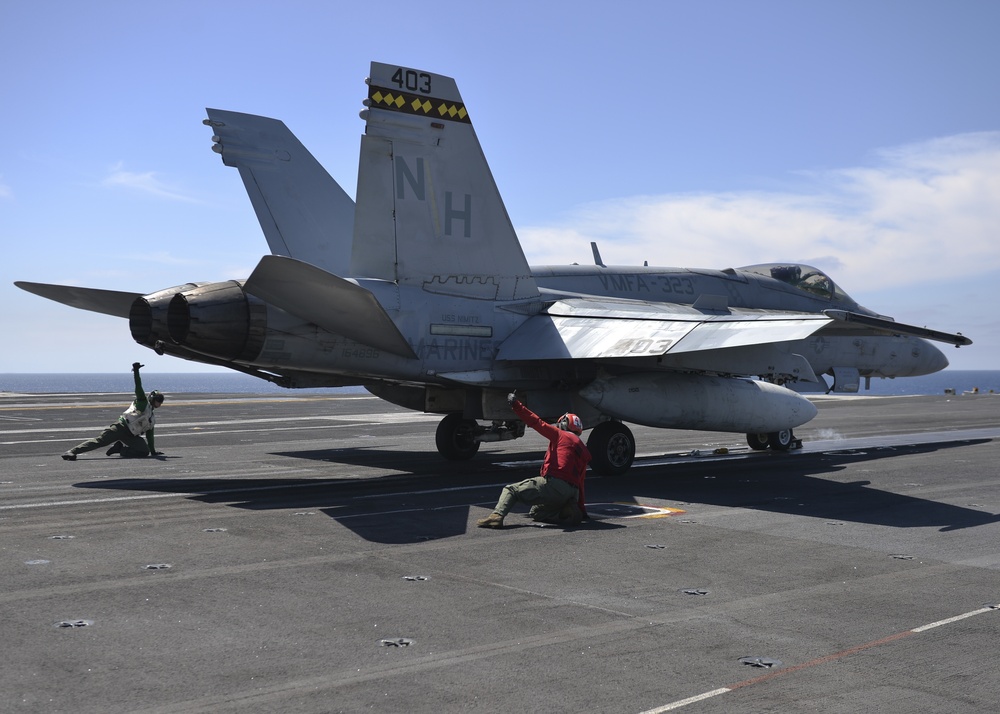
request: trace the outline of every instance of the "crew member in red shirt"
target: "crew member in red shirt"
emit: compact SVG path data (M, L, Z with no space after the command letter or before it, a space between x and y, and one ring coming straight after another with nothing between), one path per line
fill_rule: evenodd
M516 415L550 442L538 477L505 486L493 513L477 522L478 527L499 529L503 527L504 518L517 501L532 505L531 516L536 519L567 525L577 525L586 516L584 483L587 465L591 459L589 451L579 436L583 429L582 421L576 414L566 413L554 424L548 424L526 407L511 392L508 401Z

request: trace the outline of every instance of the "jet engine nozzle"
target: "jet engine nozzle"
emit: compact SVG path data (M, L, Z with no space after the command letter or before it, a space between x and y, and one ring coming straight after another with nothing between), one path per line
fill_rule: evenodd
M267 325L266 304L258 298L245 293L240 282L226 281L215 283L191 283L155 292L136 299L131 306L129 321L131 333L136 342L159 351L169 344L178 345L192 351L226 360L250 360L257 356L263 347Z
M742 433L768 433L796 427L812 419L819 411L809 400L786 388L766 382L735 378L699 375L651 372L599 378L580 391L580 396L607 415L629 422L654 427L707 430Z
M264 301L244 292L242 285L237 280L202 285L192 290L177 293L171 298L167 311L167 328L170 339L175 343L188 349L228 360L251 360L259 354L263 346L267 328L267 310Z
M138 343L151 348L159 341L168 341L167 314L169 304L173 296L183 291L198 288L199 283L188 283L155 292L135 299L132 304L129 316L129 322L130 330L134 340Z

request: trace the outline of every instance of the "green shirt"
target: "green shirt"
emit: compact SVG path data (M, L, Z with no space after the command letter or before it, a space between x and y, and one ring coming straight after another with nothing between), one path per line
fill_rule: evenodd
M136 397L133 403L136 410L143 413L150 406L142 385L140 375L138 370L134 370L135 392ZM156 454L154 440L154 429L151 425L145 433L145 435L151 456ZM121 424L128 426L128 423L124 414L118 419Z

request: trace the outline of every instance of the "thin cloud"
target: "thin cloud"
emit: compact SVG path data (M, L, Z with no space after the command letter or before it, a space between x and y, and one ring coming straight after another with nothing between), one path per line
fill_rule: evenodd
M191 203L200 203L200 201L161 181L155 172L147 172L141 173L126 171L121 163L112 168L111 172L100 184L106 187L122 187L130 190L137 191L160 198Z
M13 197L13 192L9 185L5 184L1 175L0 177L0 199L8 199Z
M157 251L157 252L134 255L133 259L137 261L153 263L159 265L191 266L204 264L202 261L192 258L184 257L180 257L165 251Z
M690 267L723 268L764 262L793 261L814 264L827 271L846 288L874 284L889 288L1000 270L1000 252L995 245L1000 212L1000 131L953 136L878 151L869 165L824 172L802 172L802 192L742 192L645 196L581 206L563 223L518 231L532 265L591 261L589 241L598 241L605 263Z

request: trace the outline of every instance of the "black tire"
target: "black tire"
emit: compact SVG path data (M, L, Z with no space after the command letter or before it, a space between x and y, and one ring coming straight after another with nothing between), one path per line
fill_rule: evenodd
M794 437L791 429L787 429L776 432L768 433L768 444L772 451L789 451L794 440Z
M467 460L473 458L479 450L480 442L475 440L474 436L478 426L475 420L465 419L460 413L453 413L444 417L437 427L435 441L437 449L442 456L449 460Z
M633 463L635 455L635 439L629 428L620 422L607 421L599 424L593 429L587 441L587 445L592 457L591 468L597 475L621 475L628 471Z
M753 450L766 450L769 445L769 435L766 433L747 433L746 436L748 446Z

